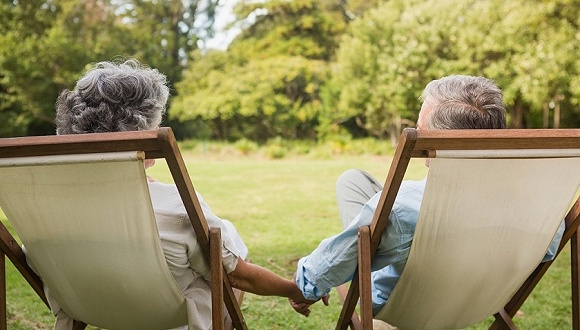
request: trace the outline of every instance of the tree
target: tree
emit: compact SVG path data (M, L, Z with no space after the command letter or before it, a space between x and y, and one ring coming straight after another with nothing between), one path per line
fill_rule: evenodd
M59 1L16 1L0 5L0 12L4 22L0 27L0 66L1 70L0 83L1 116L7 119L0 128L0 134L7 136L29 134L49 134L54 132L54 103L60 90L73 85L78 73L82 71L89 60L95 56L92 52L100 50L96 55L108 56L112 45L106 35L100 34L98 28L105 28L113 23L111 12L98 1L81 2L69 0ZM89 21L93 23L92 28L88 29L81 28Z
M236 14L239 20L249 24L231 44L230 51L240 51L245 53L248 58L257 59L283 55L294 56L301 56L312 59L330 60L338 46L339 36L346 30L346 20L339 2L330 0L315 1L311 0L295 0L291 1L279 0L271 0L263 2L240 2L236 8Z
M416 10L422 1L400 1L394 0L366 13L363 17L353 21L337 52L337 61L333 78L327 88L335 90L336 94L325 106L322 116L327 125L321 134L326 134L344 123L353 122L371 135L381 138L390 137L394 139L399 135L401 126L411 124L416 118L418 100L423 86L431 79L438 66L430 52L445 47L445 41L433 39L431 30L424 25L418 24L418 17L411 13L411 9ZM429 45L424 42L431 38Z
M274 136L282 136L288 138L313 138L320 103L317 96L321 82L327 79L328 73L324 62L306 59L302 57L273 57L258 61L248 61L225 52L213 51L202 56L198 51L199 60L194 62L177 88L182 91L173 103L172 115L181 121L200 118L210 125L213 137L221 139L245 137L262 142Z
M580 8L568 0L536 1L479 1L475 0L458 2L447 0L406 1L392 0L354 20L338 51L336 69L332 80L324 89L335 93L324 105L321 122L325 123L324 130L331 133L354 122L370 134L380 137L396 138L399 134L401 122L414 122L420 106L419 95L429 81L451 74L482 75L495 80L503 90L509 113L510 127L560 126L564 117L566 126L578 125L578 52L577 20Z
M266 2L241 3L236 11L240 22L247 25L240 35L234 40L226 52L197 53L185 73L183 81L177 85L179 95L173 102L171 115L180 121L202 119L211 127L214 137L231 139L245 137L261 141L277 136L307 138L314 138L320 106L319 91L321 85L329 76L327 60L332 57L340 36L346 25L341 9L337 2L306 0L286 1L274 0Z
M219 0L197 1L91 0L15 0L0 2L0 108L0 136L50 134L54 132L54 103L59 92L66 88L71 89L88 64L100 61L136 58L148 65L156 68L167 75L171 83L178 82L191 50L197 48L197 40L211 35L215 6Z
M501 19L485 38L486 52L494 57L483 69L485 74L498 80L504 91L506 101L511 108L511 127L577 127L580 123L580 112L578 106L579 93L574 88L574 81L579 75L579 66L577 55L579 50L578 23L577 19L580 14L580 8L572 1L535 1L532 7L523 1L504 3L497 6L498 15Z
M128 32L126 36L127 53L158 69L167 76L171 84L180 81L182 72L189 59L190 53L198 48L198 39L212 37L215 11L220 0L189 0L167 1L133 0L116 1L117 14Z

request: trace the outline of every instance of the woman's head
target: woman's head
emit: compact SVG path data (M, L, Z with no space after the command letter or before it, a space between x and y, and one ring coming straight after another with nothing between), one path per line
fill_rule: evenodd
M99 62L81 78L77 82L74 91L64 90L59 96L56 103L57 116L56 114L57 135L146 130L157 128L161 122L169 94L166 77L155 69L145 67L135 60L131 60L119 64L108 62Z

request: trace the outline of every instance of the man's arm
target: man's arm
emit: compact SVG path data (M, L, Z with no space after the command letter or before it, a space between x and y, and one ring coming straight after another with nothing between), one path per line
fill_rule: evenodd
M297 285L306 299L317 300L327 295L333 287L338 286L351 280L358 262L358 227L367 226L371 224L380 196L379 192L365 204L360 212L353 220L348 227L338 234L323 240L311 254L299 260L295 276ZM400 233L396 229L390 231L390 235L388 235L381 240L381 253L377 254L373 260L373 270L379 269L397 261L399 257L397 250L401 240Z

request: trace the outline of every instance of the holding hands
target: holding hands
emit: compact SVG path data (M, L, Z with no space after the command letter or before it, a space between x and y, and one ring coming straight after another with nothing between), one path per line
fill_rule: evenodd
M300 291L300 296L293 298L288 298L289 302L292 307L296 312L308 317L310 313L310 306L317 302L319 300L309 300L304 297ZM329 305L329 294L319 299L324 303L325 307ZM293 276L293 282L296 283L296 275Z
M307 317L309 316L310 312L310 306L316 302L318 301L314 300L310 300L304 299L300 301L292 300L294 299L289 298L289 301L293 309L297 312ZM327 295L321 298L321 299L325 306L329 306L329 295Z

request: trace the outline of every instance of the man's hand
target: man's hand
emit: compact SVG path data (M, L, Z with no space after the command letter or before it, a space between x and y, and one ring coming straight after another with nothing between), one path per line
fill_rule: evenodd
M319 300L311 300L303 299L299 301L294 300L289 298L289 301L293 309L297 312L307 317L309 316L310 312L310 306L318 301ZM325 306L329 306L329 295L327 295L321 298Z
M289 298L290 304L295 311L307 317L309 316L310 312L310 306L319 300L309 300L305 298L297 286L299 294L293 298ZM321 298L325 306L329 306L329 294ZM292 277L292 282L296 283L296 273Z

